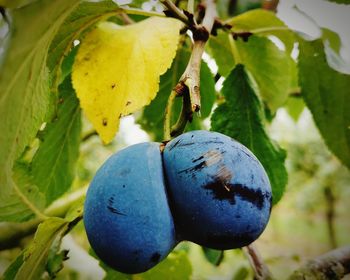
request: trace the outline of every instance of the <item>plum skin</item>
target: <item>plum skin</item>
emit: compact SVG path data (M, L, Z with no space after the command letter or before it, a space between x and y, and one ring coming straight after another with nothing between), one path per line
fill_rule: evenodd
M229 137L219 133L200 130L202 131L192 131L181 135L170 141L166 146L163 152L163 163L166 176L168 194L171 205L177 233L179 239L188 240L203 246L210 248L223 250L244 247L258 238L265 228L268 222L271 210L272 200L271 187L267 174L258 160L246 147Z
M154 266L168 255L177 243L175 237L174 222L167 201L159 143L141 143L129 147L120 151L109 158L97 172L88 190L84 206L84 223L89 242L99 258L108 265L121 272L133 274L143 272Z

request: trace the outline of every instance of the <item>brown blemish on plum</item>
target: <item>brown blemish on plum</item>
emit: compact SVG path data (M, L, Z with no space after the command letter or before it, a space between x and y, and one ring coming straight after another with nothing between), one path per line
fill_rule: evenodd
M255 190L241 184L233 184L225 183L220 180L216 180L202 187L205 189L211 190L214 197L214 199L221 200L226 200L232 205L236 203L236 196L239 196L243 200L247 201L251 203L261 210L264 204L265 199L271 199L269 194L264 193L260 190Z
M215 164L221 161L222 159L222 153L216 150L210 150L202 155L196 159L193 159L192 162L193 163L203 160L194 166L189 168L187 168L178 172L178 174L182 173L186 173L195 172L200 170L204 168Z

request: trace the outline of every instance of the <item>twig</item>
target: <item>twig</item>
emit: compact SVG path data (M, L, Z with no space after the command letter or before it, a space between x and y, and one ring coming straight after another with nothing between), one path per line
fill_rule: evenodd
M165 124L169 127L164 129L166 130L165 137L169 137L171 135L176 135L182 132L187 122L192 120L192 113L200 111L200 71L201 61L205 46L213 27L216 15L216 8L214 0L206 0L206 12L202 24L198 24L192 19L191 15L186 16L189 21L188 28L192 31L193 37L193 47L190 59L185 70L176 86L175 85L176 96L183 96L183 106L178 120L169 133L171 115L172 111L168 109L172 107L172 105L167 106L165 120L166 120ZM174 102L173 98L174 94L173 93L169 99L168 103ZM161 3L170 2L165 0ZM171 138L165 138L165 140L169 140ZM176 6L173 10L178 9Z
M92 137L99 134L97 132L96 130L93 130L87 133L81 138L81 142L84 142L88 140Z
M128 16L125 12L122 12L119 14L121 19L125 25L129 25L135 23L135 21Z
M327 185L324 189L324 194L326 201L326 218L328 230L329 239L332 249L335 249L337 246L336 234L335 229L335 225L334 227L336 213L335 209L336 203L336 198L333 191L331 187Z
M172 16L173 17L178 19L187 25L189 25L191 24L188 17L170 0L160 0L160 1L167 9L171 14ZM167 12L164 13L167 14Z
M255 279L261 280L272 279L273 279L271 274L267 266L264 262L257 249L253 244L251 244L243 248L254 271L255 275Z
M275 12L277 11L277 7L279 3L279 0L264 0L262 4L262 8L268 10Z
M310 261L303 266L299 269L294 272L289 278L289 280L319 279L329 280L333 280L342 279L346 274L350 274L350 246L349 246L330 251L325 254L320 256L315 259Z

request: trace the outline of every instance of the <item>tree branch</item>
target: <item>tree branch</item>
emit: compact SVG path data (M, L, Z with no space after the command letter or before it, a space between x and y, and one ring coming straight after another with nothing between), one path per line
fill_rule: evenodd
M252 244L249 245L243 248L245 253L247 256L252 268L253 268L255 275L255 279L262 280L273 279L271 274L267 266L264 262L259 252L256 247Z
M342 279L345 275L350 273L350 246L349 246L330 251L325 254L320 256L313 260L311 260L299 269L294 272L289 278L289 280L319 279L330 280Z
M167 9L167 11L165 11L165 14L169 14L169 12L171 16L178 19L187 25L191 25L191 22L190 22L188 17L170 0L160 0L160 1Z
M201 61L205 46L213 27L216 15L216 8L214 0L206 0L206 9L202 24L198 24L193 20L187 17L189 21L188 28L192 31L193 37L193 47L190 59L184 72L174 89L177 93L177 96L182 96L184 101L179 118L175 126L170 131L170 135L173 136L181 134L187 122L192 120L192 113L200 111L200 73ZM171 110L168 109L172 106L167 107L165 119L170 121ZM172 125L168 121L164 124L169 126ZM169 133L165 133L165 137L169 137ZM173 100L169 98L169 102L173 102ZM169 2L165 0L161 3ZM185 98L184 95L190 95ZM190 102L184 102L189 99ZM167 127L165 131L169 130ZM165 138L165 140L169 140L170 139Z

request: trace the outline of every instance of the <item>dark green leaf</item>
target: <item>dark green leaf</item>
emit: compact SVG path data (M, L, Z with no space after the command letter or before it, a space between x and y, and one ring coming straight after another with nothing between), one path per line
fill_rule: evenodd
M60 102L58 109L56 120L45 127L43 136L43 140L32 160L32 173L35 181L41 192L46 194L47 203L51 202L69 189L74 178L75 166L79 154L79 150L81 126L81 111L79 106L79 102L72 87L70 78L69 76L59 88Z
M156 97L144 110L142 115L138 121L144 129L150 133L156 141L163 141L163 131L164 113L169 96L173 88L177 83L185 69L190 56L190 52L182 47L178 52L176 58L175 58L171 67L160 79L160 87ZM201 81L200 87L201 91L201 119L208 117L212 109L215 99L215 85L213 76L205 62L202 62L200 77ZM174 119L171 121L175 122L181 108L181 98L178 99L174 107L175 107L173 115ZM191 128L200 126L200 120L198 119L188 126Z
M332 69L327 63L322 42L320 39L312 42L300 41L299 70L299 76L303 97L313 116L316 124L320 131L328 147L346 166L350 167L350 115L349 111L350 97L349 91L350 85L350 75L343 74Z
M219 266L223 260L224 256L224 251L211 249L210 248L202 247L203 252L206 259L212 264L216 266Z
M328 1L340 4L349 4L350 6L350 0L328 0Z
M0 110L2 118L0 125L0 184L2 189L0 195L0 205L5 204L15 196L24 196L17 192L16 187L11 177L13 164L15 160L29 143L33 140L42 123L48 119L53 108L54 95L49 93L49 74L46 64L46 57L49 46L58 29L66 17L76 6L78 1L67 0L57 1L39 0L20 9L11 11L12 22L10 27L9 38L0 70Z
M279 148L277 144L272 141L268 136L264 127L265 118L263 108L257 94L257 90L253 80L246 71L244 65L237 65L225 81L222 91L225 97L226 102L220 105L214 112L212 119L212 130L217 131L232 137L250 149L260 161L264 167L269 177L271 183L273 195L273 202L277 203L282 196L287 182L287 173L284 165L284 161L286 156L285 151Z
M3 280L11 280L15 279L16 275L18 271L22 265L24 261L24 253L22 252L11 264L6 270L3 276Z
M259 36L266 36L273 35L279 38L284 44L288 53L292 51L294 44L295 40L293 32L278 18L274 12L269 11L261 9L255 9L239 15L231 19L229 22L232 26L232 31L236 33L249 32Z

